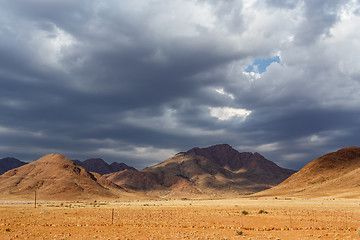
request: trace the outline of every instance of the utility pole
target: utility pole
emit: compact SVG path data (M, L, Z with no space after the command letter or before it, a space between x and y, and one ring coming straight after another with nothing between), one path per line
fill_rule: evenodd
M36 202L37 198L36 200L37 194L36 187L35 189L35 195L34 208L36 208Z

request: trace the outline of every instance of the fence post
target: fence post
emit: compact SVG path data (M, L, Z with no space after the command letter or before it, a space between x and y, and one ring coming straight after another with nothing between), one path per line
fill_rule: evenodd
M114 209L112 209L112 224L113 226L114 214Z
M35 190L34 199L35 197L34 202L34 208L36 208L36 202L37 198L36 200L37 196L37 192L35 187Z

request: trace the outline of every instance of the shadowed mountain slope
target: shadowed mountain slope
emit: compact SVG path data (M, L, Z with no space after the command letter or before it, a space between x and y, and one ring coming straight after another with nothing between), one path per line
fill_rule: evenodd
M339 197L360 198L360 147L348 147L325 155L314 160L305 166L298 172L274 188L255 194L255 196L283 196L306 197Z
M15 158L9 157L5 158L0 159L0 175L8 171L9 170L22 166L26 164L28 163L26 163L21 161Z
M103 159L99 158L91 158L82 162L82 161L77 160L73 160L73 162L85 168L87 171L94 172L98 173L102 175L120 171L127 169L135 170L135 168L129 166L124 163L120 163L114 162L110 164L106 163Z
M116 183L138 191L145 191L151 194L154 190L158 195L161 190L163 195L196 194L200 194L212 196L221 196L230 195L234 196L254 193L271 187L283 181L296 171L282 168L257 153L240 153L227 144L221 144L205 148L194 148L186 152L179 153L163 162L154 166L146 168L141 171L136 171L124 170L126 171L105 175L108 179Z
M28 164L11 170L0 176L0 195L1 199L33 199L35 189L40 200L79 200L109 198L115 198L126 192L120 187L96 173L90 173L80 166L76 165L70 160L59 154L48 154L34 162Z

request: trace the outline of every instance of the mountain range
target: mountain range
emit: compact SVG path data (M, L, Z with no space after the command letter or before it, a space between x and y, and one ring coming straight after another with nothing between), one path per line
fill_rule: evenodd
M102 175L120 171L127 169L129 169L136 170L136 169L124 163L122 163L114 162L110 164L106 163L103 159L99 158L91 158L84 161L76 160L72 160L74 163L86 169L87 171L92 172L98 173ZM0 159L0 175L6 172L7 171L24 165L28 163L24 162L12 157L7 157L5 158Z
M103 172L110 171L108 166L123 167L115 164L108 165L101 159L91 159L83 162L70 160L60 154L49 154L36 161L8 171L0 176L0 196L4 198L28 198L36 189L44 199L71 199L110 198L114 199L126 196L165 197L213 197L236 196L254 193L271 187L281 182L296 171L285 169L266 159L258 153L240 153L227 144L221 144L205 148L194 148L186 152L182 152L154 166L139 171L126 165L124 170L103 175L88 170Z
M98 173L102 175L120 171L127 169L136 170L136 169L124 163L120 163L114 162L110 164L106 163L103 159L99 158L91 158L84 161L74 160L73 161L73 162L80 166L84 167L87 171L94 172Z
M242 152L237 151L227 144L220 144L205 148L193 148L186 152L181 152L158 164L139 171L126 165L126 169L102 175L94 172L89 171L78 164L87 165L88 168L96 166L96 171L110 171L107 166L121 167L115 164L108 165L101 159L93 159L82 162L72 161L59 154L49 154L31 163L27 164L13 158L0 159L0 163L3 170L16 167L0 175L0 200L31 200L36 190L42 200L76 200L109 199L170 198L178 198L189 197L193 198L232 197L248 195L255 197L303 197L307 198L318 197L331 197L360 198L360 147L349 147L327 154L312 161L297 172L293 170L282 168L268 160L258 153Z

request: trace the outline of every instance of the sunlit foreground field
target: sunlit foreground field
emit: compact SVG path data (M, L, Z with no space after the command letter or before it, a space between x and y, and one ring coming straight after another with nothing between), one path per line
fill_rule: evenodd
M7 239L320 239L360 239L357 230L360 226L360 201L354 200L324 199L312 200L290 199L264 199L260 200L244 199L209 200L188 200L153 201L109 202L40 202L35 209L34 203L16 203L6 202L0 203L0 239Z

